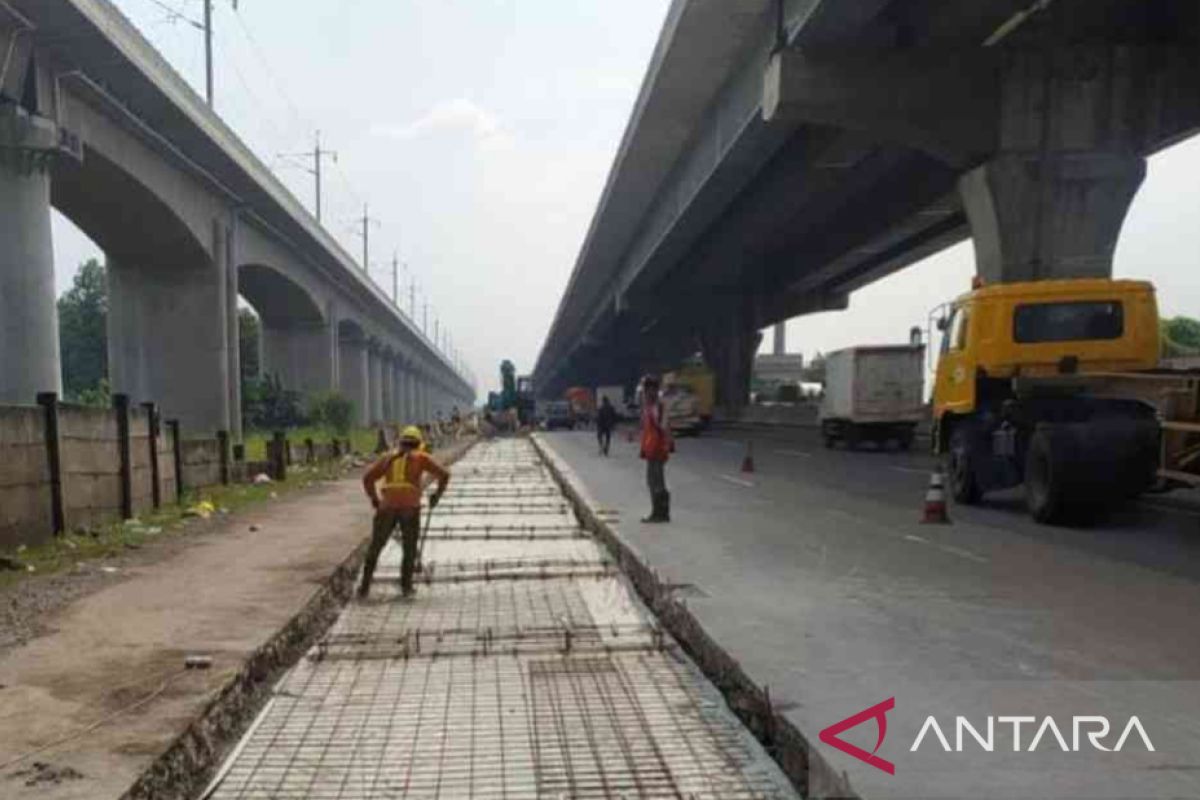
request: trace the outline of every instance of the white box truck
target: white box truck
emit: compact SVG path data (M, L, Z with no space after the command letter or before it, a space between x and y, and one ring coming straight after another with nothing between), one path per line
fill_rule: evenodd
M833 447L840 439L852 450L865 441L873 441L881 447L894 440L902 450L911 447L917 425L923 414L924 345L889 345L853 347L830 353L825 358L825 388L819 415L821 433L826 447Z

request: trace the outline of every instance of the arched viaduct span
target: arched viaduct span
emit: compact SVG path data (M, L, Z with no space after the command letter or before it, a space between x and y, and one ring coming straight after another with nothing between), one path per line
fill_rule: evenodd
M719 402L732 414L745 402L760 328L811 311L845 307L848 292L973 235L979 273L991 281L1109 274L1121 223L1145 172L1145 156L1200 130L1200 3L1184 0L674 0L592 223L533 374L538 391L552 394L571 384L629 383L642 370L661 369L700 349L717 372ZM930 287L941 300L945 287Z
M362 272L351 258L205 104L108 0L0 0L0 404L32 404L38 392L61 390L50 220L53 205L103 248L108 262L110 380L114 391L128 394L134 402L153 401L193 432L240 431L238 296L250 303L262 319L264 371L279 375L285 387L306 393L339 390L354 402L359 421L421 420L474 402L474 388Z

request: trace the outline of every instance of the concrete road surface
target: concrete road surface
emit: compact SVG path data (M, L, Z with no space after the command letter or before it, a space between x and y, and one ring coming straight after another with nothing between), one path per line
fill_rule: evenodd
M635 445L617 436L610 458L600 458L591 432L554 433L544 437L600 506L619 511L619 531L658 570L685 587L689 604L705 628L787 707L789 716L866 797L1200 797L1200 506L1172 496L1145 501L1092 528L1074 529L1039 526L1026 517L1019 490L975 508L951 507L952 525L935 526L918 523L932 459L925 453L825 450L810 431L782 433L717 433L681 440L667 471L675 520L669 525L639 524L649 505ZM892 775L816 739L820 730L893 697L883 733L872 716L839 737L895 765ZM748 440L753 440L756 471L747 475L739 470Z

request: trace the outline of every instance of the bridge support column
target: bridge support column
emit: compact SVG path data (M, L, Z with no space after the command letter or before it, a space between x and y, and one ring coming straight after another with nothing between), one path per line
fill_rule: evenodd
M129 264L109 257L107 271L108 293L108 344L110 379L113 392L127 394L134 403L156 402L165 416L178 418L189 435L210 434L218 430L230 431L233 422L229 387L228 320L224 225L214 224L213 250L217 260L205 264L167 265Z
M382 402L381 419L387 423L395 422L394 403L394 378L392 357L386 354L381 354L380 360L381 366L381 386Z
M362 426L369 425L371 420L368 390L369 380L368 350L365 342L357 339L342 339L339 343L339 392L353 404L356 424Z
M755 355L763 338L755 323L753 315L748 308L734 308L721 314L713 313L711 324L699 333L705 361L715 374L715 402L727 419L737 419L748 402Z
M56 133L51 123L10 106L0 112L0 366L0 404L34 405L38 392L61 392L60 353L54 283L53 247L51 234L49 161Z
M368 350L368 416L369 424L374 425L379 423L382 418L382 381L381 354L375 345L371 345Z
M284 387L308 396L329 391L336 383L336 369L334 353L331 343L330 325L291 326L283 327L270 326L264 321L262 327L264 374L278 375Z
M972 229L978 273L988 283L1060 278L1111 277L1113 256L1125 216L1145 174L1145 159L1131 154L1095 152L1059 152L1046 154L1007 152L964 175L958 186Z

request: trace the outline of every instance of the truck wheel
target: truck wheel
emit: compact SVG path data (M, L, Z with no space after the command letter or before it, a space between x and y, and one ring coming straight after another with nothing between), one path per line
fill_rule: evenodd
M1069 480L1071 472L1067 451L1068 444L1060 433L1040 427L1031 438L1026 457L1024 480L1027 506L1031 515L1037 522L1045 524L1059 524L1071 521L1073 513L1071 501Z
M901 435L897 440L898 447L902 451L908 451L911 449L914 439L914 435L910 432Z
M843 437L847 450L857 450L861 441L860 431L853 425L847 425L844 430Z
M975 505L981 500L982 493L972 467L974 459L972 430L966 424L957 424L952 431L949 444L948 473L951 495L955 502L966 505Z

